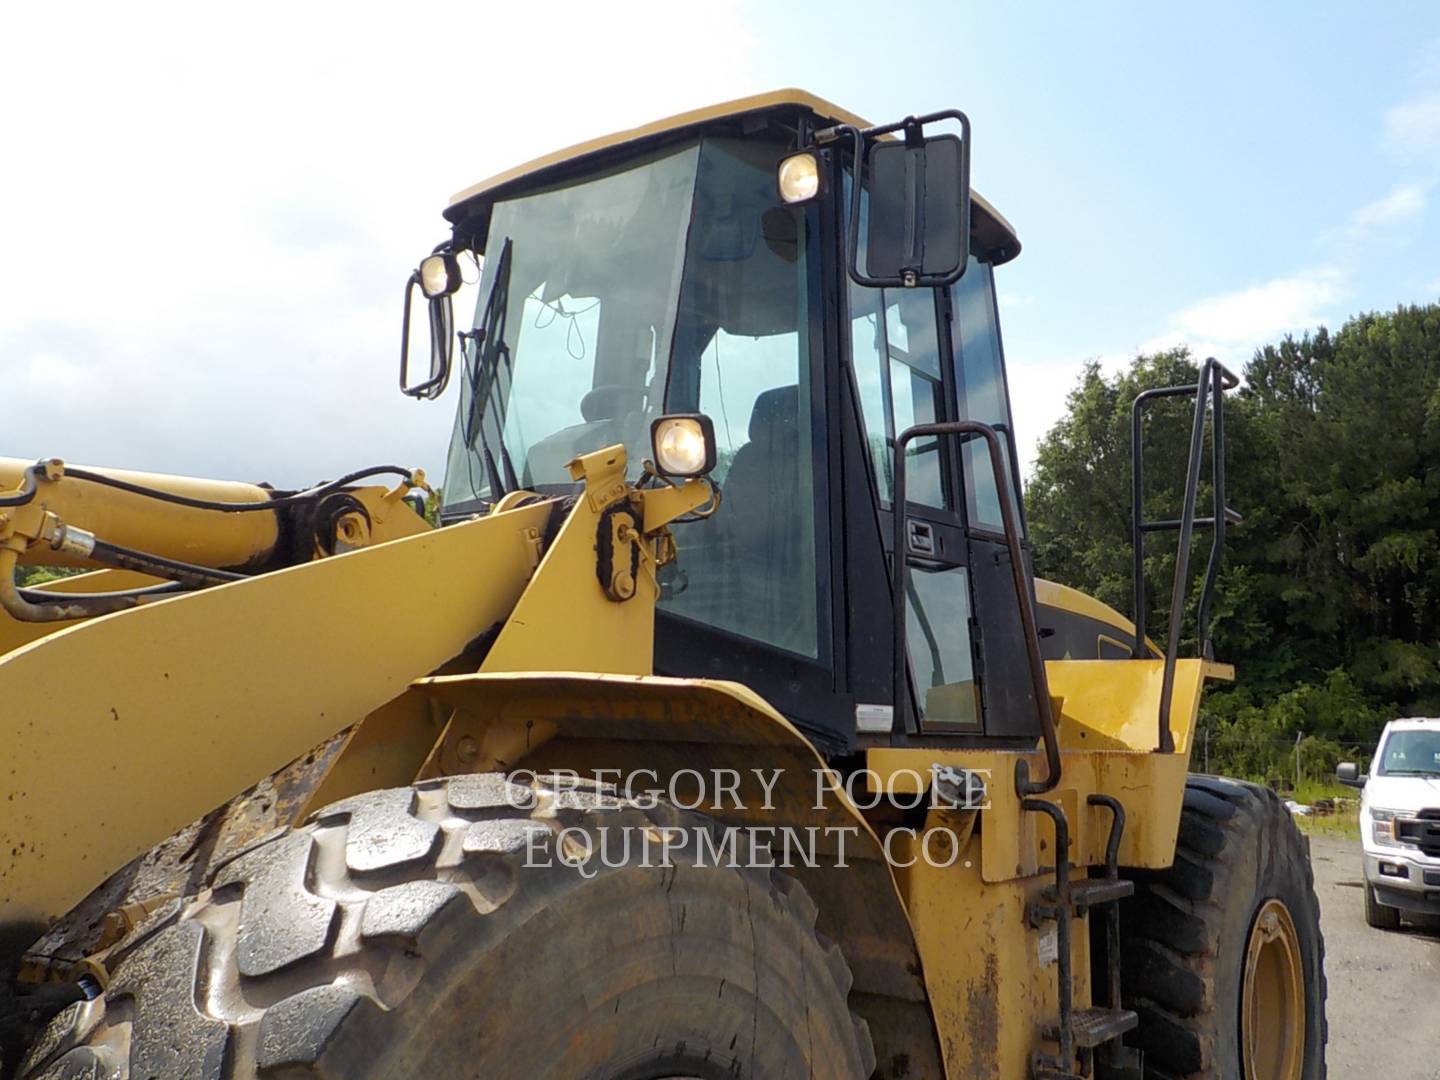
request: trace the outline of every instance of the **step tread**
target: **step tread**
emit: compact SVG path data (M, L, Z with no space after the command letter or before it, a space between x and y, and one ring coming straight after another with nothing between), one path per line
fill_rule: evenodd
M1084 907L1093 907L1117 901L1134 895L1135 887L1133 880L1119 878L1092 878L1082 881L1071 883L1070 891L1072 904Z
M1135 1028L1138 1024L1138 1016L1133 1010L1092 1007L1074 1011L1072 1019L1072 1029L1076 1049L1094 1048ZM1045 1030L1045 1037L1053 1042L1058 1040L1058 1025L1049 1025Z

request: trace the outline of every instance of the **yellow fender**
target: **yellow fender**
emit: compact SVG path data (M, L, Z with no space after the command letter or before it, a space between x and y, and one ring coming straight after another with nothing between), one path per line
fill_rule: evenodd
M911 1077L944 1077L943 1056L913 928L879 837L847 797L838 778L807 739L768 703L741 684L723 681L542 671L439 676L418 680L414 688L454 713L422 771L424 776L477 771L571 772L637 792L652 790L734 827L773 831L751 834L772 847L778 865L802 883L819 907L817 929L840 945L856 980L850 1004L869 1023L879 1061L908 1057ZM808 866L801 852L806 842L822 853ZM718 795L717 769L735 788Z

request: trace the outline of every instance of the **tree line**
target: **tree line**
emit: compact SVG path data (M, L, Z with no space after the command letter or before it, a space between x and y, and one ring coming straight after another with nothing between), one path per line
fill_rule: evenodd
M1440 711L1440 304L1355 316L1333 335L1324 328L1259 349L1243 370L1243 387L1228 395L1225 416L1228 501L1245 519L1230 529L1213 605L1214 656L1237 665L1237 681L1207 695L1202 723L1208 727L1211 769L1265 780L1293 777L1296 736L1307 771L1314 775L1372 748L1385 720ZM1134 396L1147 389L1195 382L1199 365L1186 348L1138 356L1117 375L1089 363L1068 398L1067 414L1043 439L1025 496L1038 574L1084 589L1128 615L1132 609L1130 417ZM1146 414L1144 507L1149 519L1179 517L1194 401L1182 398L1160 402ZM1152 637L1166 625L1177 534L1160 532L1146 540ZM1202 529L1194 539L1186 648L1195 649L1194 604L1211 539ZM1208 442L1199 514L1206 514L1209 496Z

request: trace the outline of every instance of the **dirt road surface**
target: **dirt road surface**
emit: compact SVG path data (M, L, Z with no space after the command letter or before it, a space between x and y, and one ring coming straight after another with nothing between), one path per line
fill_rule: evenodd
M1440 1076L1440 932L1408 929L1392 933L1369 928L1364 921L1359 840L1317 835L1311 837L1311 852L1325 944L1329 995L1329 1075L1336 1080L1437 1080Z

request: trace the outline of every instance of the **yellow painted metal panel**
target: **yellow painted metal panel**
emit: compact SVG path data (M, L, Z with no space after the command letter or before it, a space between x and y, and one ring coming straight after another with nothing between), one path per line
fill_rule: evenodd
M1109 794L1120 800L1128 816L1120 852L1121 865L1137 867L1164 867L1172 863L1189 753L1164 754L1129 751L1099 750L1094 751L1062 751L1062 779L1058 789L1040 797L1062 804L1070 821L1072 861L1078 865L1102 866L1110 822L1109 812L1086 804L1089 794ZM1013 781L1015 762L1023 756L1031 762L1031 776L1043 765L1038 753L1021 754L1003 751L879 748L867 750L867 763L886 790L909 790L917 773L925 777L932 764L978 770L988 774L989 807L982 812L981 826L984 879L990 883L1028 877L1054 864L1054 833L1048 817L1022 811Z
M502 631L482 663L481 671L568 670L648 675L653 665L654 604L658 591L653 562L654 540L635 538L644 550L635 580L635 594L622 602L608 597L597 576L597 537L604 511L613 507L630 508L623 447L615 447L582 457L575 472L586 477L586 494L575 506L543 558L533 583L507 618ZM633 523L638 526L645 518L643 503L633 508Z
M542 528L551 508L543 503L89 621L9 653L0 667L0 923L43 920L69 909L108 873L157 841L402 693L411 680L437 668L513 608L533 570L525 530Z
M1028 925L1025 906L1054 881L1048 876L988 884L982 878L974 844L951 866L933 865L923 857L924 835L917 842L901 836L893 845L898 863L915 863L898 871L924 963L925 979L937 1027L942 1033L949 1076L980 1080L1010 1080L1030 1076L1030 1054L1039 1047L1040 1028L1058 1018L1058 966L1044 946L1055 943L1055 924ZM1081 920L1072 926L1072 987L1077 1008L1090 1004L1088 932Z
M1153 750L1158 746L1158 721L1164 662L1160 660L1062 660L1045 664L1051 694L1064 702L1058 731L1062 748L1078 750L1114 749ZM1197 659L1177 660L1169 724L1177 753L1188 752L1205 679L1233 677L1233 668Z
M407 785L414 780L418 764L424 761L442 728L445 717L438 714L431 700L415 690L408 691L371 713L349 736L326 775L295 817L301 820L310 812L346 798L374 790Z

